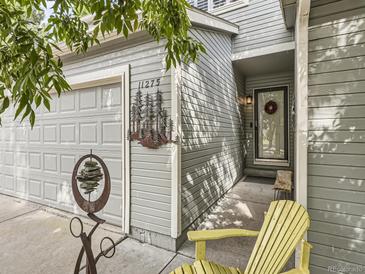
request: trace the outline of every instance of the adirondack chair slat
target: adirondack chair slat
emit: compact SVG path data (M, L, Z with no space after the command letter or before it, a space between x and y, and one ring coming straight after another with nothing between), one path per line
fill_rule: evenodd
M229 270L230 270L232 274L239 274L239 273L236 268L230 267Z
M197 273L201 274L200 273L204 274L206 273L203 266L201 261L199 260L200 261L195 261L194 264L194 266L197 272Z
M191 268L192 274L278 274L287 263L294 251L296 246L302 241L302 250L301 263L300 267L285 273L286 274L309 274L309 257L311 245L302 239L304 234L308 229L310 222L309 216L306 210L296 202L283 200L272 202L266 215L260 232L241 230L228 230L225 234L225 230L211 231L189 232L188 237L198 243L199 252L197 252L196 260ZM229 237L241 237L244 236L250 237L257 236L256 242L245 271L243 272L236 268L223 266L200 258L205 258L205 244L207 240L223 239ZM184 274L191 274L182 268ZM172 274L179 274L178 269Z
M220 274L221 273L217 265L217 264L212 263L211 266L212 264L213 272L216 273Z
M288 245L286 250L284 250L283 254L286 254L285 257L280 260L278 260L279 263L276 269L277 272L281 270L285 265L288 261L290 257L293 253L295 249L295 248L300 241L302 239L305 232L309 227L309 225L308 218L303 218L307 215L306 211L302 216L302 218L298 224L293 234L291 238L288 242L291 245Z
M299 230L300 230L302 225L305 220L305 212L306 212L304 208L300 208L297 212L296 216L295 217L291 223L288 230L290 233L284 238L286 239L282 241L282 243L279 250L278 248L278 252L275 257L271 264L269 265L268 270L274 273L274 271L280 264L282 260L286 261L290 259L291 254L288 254L289 249L291 244L295 239Z
M297 243L301 238L304 232L301 231L305 230L304 231L307 229L302 229L305 227L306 219L302 217L306 216L305 215L304 209L301 209L298 213L298 215L294 222L296 223L296 225L290 237L286 238L285 244L283 249L279 256L277 257L276 261L270 270L273 273L280 270L281 265L284 265L283 262L286 263L289 259L291 255L294 251L294 249Z
M185 264L182 266L183 272L183 274L193 274L193 272L190 266L191 265Z
M175 272L177 274L184 274L183 268L181 267L180 267L176 269Z
M275 256L276 252L274 252L273 247L282 235L285 235L286 231L284 229L284 225L286 222L290 222L290 220L288 216L292 208L292 204L287 205L289 206L284 206L276 225L275 225L274 229L273 229L269 239L266 244L263 251L262 256L257 265L256 272L259 273L265 273L264 270L268 263L273 260L273 256Z
M268 257L273 259L267 260L266 260L262 269L263 272L270 270L276 261L277 259L283 251L287 242L286 239L295 228L296 224L294 220L298 213L300 209L300 205L296 203L291 208L290 206L290 210L288 213L286 221L282 226L281 230L278 234L278 236L268 255Z
M279 203L271 203L268 211L265 217L263 226L262 227L259 234L251 256L247 266L246 269L247 272L251 267L257 255L258 257L258 251L263 240L265 234L268 228L267 223L271 221L273 216L273 214L278 204Z
M259 232L263 234L263 235L262 239L260 243L256 243L255 246L258 245L257 253L256 256L252 257L253 256L255 251L251 254L251 257L249 261L248 266L245 271L250 274L254 274L255 273L260 274L260 272L256 270L258 266L258 265L264 258L263 259L263 254L266 248L274 229L278 226L277 225L278 221L285 206L285 200L279 200L275 209L271 215L272 215L269 221L267 221L265 217L263 227L267 227L267 229L263 232ZM272 210L270 207L268 214Z
M208 261L201 261L202 264L206 274L214 274L214 272L211 265Z

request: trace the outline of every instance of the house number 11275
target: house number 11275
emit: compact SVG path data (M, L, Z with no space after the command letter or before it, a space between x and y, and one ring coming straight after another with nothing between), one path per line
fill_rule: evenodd
M161 78L154 78L156 79L152 79L140 81L139 82L138 88L140 89L145 88L149 88L156 87L160 85L160 82Z

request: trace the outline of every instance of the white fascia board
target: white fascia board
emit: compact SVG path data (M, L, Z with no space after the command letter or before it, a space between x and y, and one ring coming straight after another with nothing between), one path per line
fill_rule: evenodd
M235 24L206 12L200 10L195 8L189 8L191 9L187 9L187 12L190 20L193 26L198 26L204 28L211 29L215 30L232 34L238 34L239 27Z
M295 49L295 41L291 41L293 42L287 42L261 48L250 50L240 52L232 55L232 61L237 61L239 60L251 58L259 56L271 54Z

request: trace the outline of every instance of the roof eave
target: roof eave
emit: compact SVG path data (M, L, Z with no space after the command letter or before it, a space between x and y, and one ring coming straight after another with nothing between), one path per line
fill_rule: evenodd
M297 0L279 0L280 2L282 12L284 19L285 24L287 28L288 29L292 28L295 26L296 14L297 4Z
M195 8L188 8L187 11L190 20L193 26L209 29L231 34L238 34L238 26L228 21ZM99 38L100 44L102 44L118 39L123 38L123 35L121 34L118 35L116 31ZM54 50L54 55L61 57L68 55L72 53L66 46L63 42L58 45L61 50ZM91 22L91 16L88 16L83 19ZM143 31L138 30L130 35L132 35Z
M214 30L231 34L238 34L239 29L238 25L235 24L216 16L204 11L200 10L196 8L188 8L187 11L190 20L193 26L196 26L208 29L210 29Z

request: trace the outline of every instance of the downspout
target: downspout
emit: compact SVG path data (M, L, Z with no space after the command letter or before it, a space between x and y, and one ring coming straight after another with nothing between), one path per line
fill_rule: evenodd
M308 164L307 154L308 146L308 42L309 40L308 33L310 6L310 0L297 0L297 10L295 26L295 82L296 100L295 104L296 114L295 149L295 184L296 182L295 193L296 201L303 205L307 209L307 184L308 174L307 176ZM297 267L300 265L300 246L295 253L295 263Z

